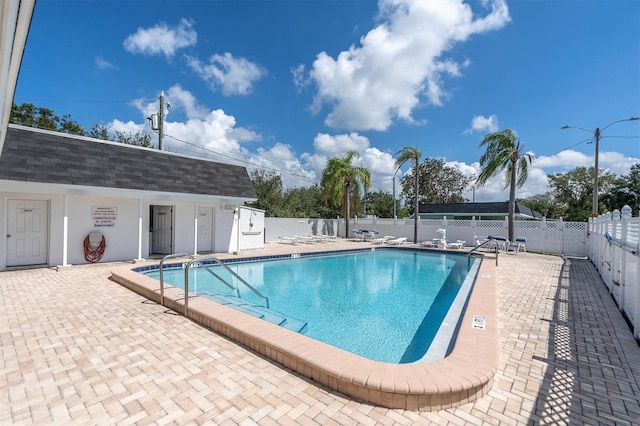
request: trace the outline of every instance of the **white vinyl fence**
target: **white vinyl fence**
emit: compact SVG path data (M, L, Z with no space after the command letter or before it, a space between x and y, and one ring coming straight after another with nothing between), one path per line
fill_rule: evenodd
M624 206L620 211L616 210L612 213L603 214L589 223L590 233L589 258L598 271L613 298L632 325L635 339L640 339L640 292L639 288L640 262L640 217L632 217L632 212L630 206Z
M587 256L587 222L568 222L544 219L540 221L515 221L515 237L526 238L526 250L544 253L555 253L576 256ZM447 241L452 242L459 240L466 241L465 246L474 246L474 236L481 238L492 236L506 237L508 233L508 222L506 216L504 220L464 220L442 219L420 220L418 228L418 243L442 237L437 229L446 229ZM345 236L345 219L319 219L265 218L265 242L277 241L282 237L317 235L332 235ZM374 230L381 236L405 237L412 243L414 236L414 219L398 220L373 218L355 218L350 221L349 232L351 238L353 230Z

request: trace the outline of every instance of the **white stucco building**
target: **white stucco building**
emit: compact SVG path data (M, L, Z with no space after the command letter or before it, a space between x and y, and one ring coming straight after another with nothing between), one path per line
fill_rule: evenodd
M110 261L140 259L172 253L198 254L216 252L235 252L262 248L264 240L264 211L243 207L244 202L257 199L252 183L244 167L178 155L151 149L11 125L7 129L3 150L0 156L0 270L13 266L34 265L64 266L92 261L87 255L99 247L103 235L104 241L99 261ZM88 237L93 232L97 238L89 241Z

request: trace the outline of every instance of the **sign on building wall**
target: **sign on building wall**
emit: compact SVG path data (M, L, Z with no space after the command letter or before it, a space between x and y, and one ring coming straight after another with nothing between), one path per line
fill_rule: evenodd
M95 227L114 227L116 222L117 214L117 207L112 207L92 206L92 216L93 222Z

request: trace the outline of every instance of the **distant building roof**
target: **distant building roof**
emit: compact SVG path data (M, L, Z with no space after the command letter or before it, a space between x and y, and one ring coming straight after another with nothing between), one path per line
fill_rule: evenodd
M238 197L252 200L256 198L256 193L245 167L204 160L146 148L47 131L20 126L9 125L0 161L0 180L31 182L176 193Z
M508 213L508 202L464 203L428 204L419 204L419 214L430 214L464 216L472 217L473 216L497 216L502 215L506 216ZM529 219L542 219L544 215L531 209L524 205L516 202L515 210L516 216Z

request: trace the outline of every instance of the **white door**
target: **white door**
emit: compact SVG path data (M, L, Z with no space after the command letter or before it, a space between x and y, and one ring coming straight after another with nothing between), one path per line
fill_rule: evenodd
M151 253L158 254L168 254L172 253L172 207L168 206L151 206L152 216L152 225L151 229L152 233L152 242Z
M198 215L197 252L212 252L213 250L212 240L213 234L213 208L198 208Z
M47 260L48 230L48 202L43 200L8 200L7 243L7 266L15 266L45 264Z

